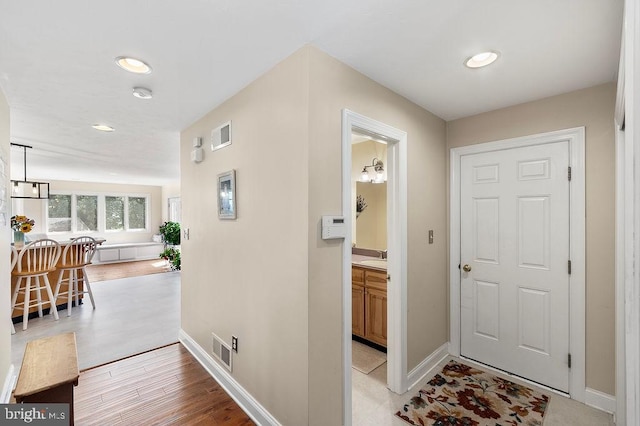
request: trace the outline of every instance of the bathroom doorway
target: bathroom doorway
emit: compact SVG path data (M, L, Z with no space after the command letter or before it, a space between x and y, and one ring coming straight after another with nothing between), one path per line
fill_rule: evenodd
M344 425L352 424L352 415L354 374L352 366L354 347L353 338L382 354L386 346L386 368L380 366L371 370L379 375L381 386L400 394L407 390L406 353L407 349L406 332L406 252L407 180L406 133L385 124L345 109L343 115L343 214L350 230L345 241L343 255L343 313L344 317L343 344L343 359ZM382 207L378 206L378 200L382 200ZM387 226L379 226L382 220ZM361 376L355 376L359 384Z

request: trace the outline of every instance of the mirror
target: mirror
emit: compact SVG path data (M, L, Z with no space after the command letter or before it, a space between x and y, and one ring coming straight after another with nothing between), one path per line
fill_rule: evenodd
M368 135L352 132L352 206L353 216L352 243L353 247L383 251L387 250L387 199L386 195L387 189L386 172L383 168L387 160L387 147L386 142L378 140L372 135ZM366 207L363 211L359 212L357 200L358 195L366 202ZM363 181L363 171L367 171L370 181ZM378 171L382 171L382 176L378 176ZM379 170L376 165L382 166ZM382 183L370 182L377 181Z
M355 239L356 247L380 250L387 250L387 211L386 207L387 199L387 182L379 183L362 182L358 181L356 184L356 197L365 202L366 206L362 212L356 213L355 230Z

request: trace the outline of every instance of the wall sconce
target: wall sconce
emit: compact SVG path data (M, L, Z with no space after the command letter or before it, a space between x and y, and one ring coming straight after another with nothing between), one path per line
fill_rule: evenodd
M360 181L364 182L379 183L384 183L384 166L382 161L376 158L374 158L371 165L365 165L363 168ZM375 177L371 179L368 168L373 168L375 173Z

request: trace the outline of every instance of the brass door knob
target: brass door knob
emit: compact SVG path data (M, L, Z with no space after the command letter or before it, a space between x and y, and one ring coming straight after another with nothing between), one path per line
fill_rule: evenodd
M470 265L466 264L463 267L463 271L466 272L470 272L472 269Z

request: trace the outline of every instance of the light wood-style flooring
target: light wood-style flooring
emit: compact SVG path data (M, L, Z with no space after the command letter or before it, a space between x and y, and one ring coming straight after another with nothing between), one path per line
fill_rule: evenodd
M167 261L163 259L159 258L158 259L102 264L93 264L86 267L86 271L90 283L111 280L134 277L165 272L172 270Z
M252 421L181 344L173 344L168 346L81 372L78 385L75 389L75 425L254 425Z
M180 271L171 272L91 283L97 308L93 309L91 303L85 303L72 310L72 315L68 317L66 309L59 311L59 321L54 321L52 314L29 320L28 329L24 332L21 326L17 326L16 334L11 336L12 362L16 368L20 367L27 341L69 332L76 332L79 367L80 371L173 343L178 341L180 326Z

